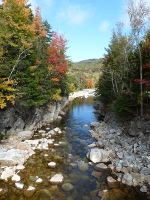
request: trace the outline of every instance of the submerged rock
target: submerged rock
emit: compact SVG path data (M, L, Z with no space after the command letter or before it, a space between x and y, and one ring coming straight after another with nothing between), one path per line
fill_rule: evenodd
M23 194L24 194L25 197L30 198L32 197L36 190L36 188L31 186L29 186L27 190L25 190Z
M115 180L115 179L110 176L108 178L107 176L107 181L109 188L113 189L116 188L116 189L119 188L119 182Z
M56 174L50 179L50 183L55 184L62 183L64 178L62 175L63 174Z
M73 185L69 183L66 183L62 185L62 189L66 191L69 191L73 189Z
M89 168L88 163L84 163L83 161L79 162L77 164L80 171L84 172L88 170Z
M99 170L103 169L107 169L108 168L104 163L100 163L96 165L96 169L101 169Z

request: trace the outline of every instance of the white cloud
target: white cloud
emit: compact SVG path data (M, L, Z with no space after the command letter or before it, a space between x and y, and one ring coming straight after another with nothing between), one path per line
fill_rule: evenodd
M61 11L57 13L57 19L61 21L63 21L61 20L67 21L68 24L81 25L88 19L91 17L91 12L89 8L85 6L77 5L69 5L64 8L60 10Z
M109 30L110 23L108 21L104 20L103 22L102 20L100 27L99 25L99 30L103 32L108 32Z
M31 3L31 8L34 14L35 10L35 8L38 6L42 7L45 6L43 7L48 8L52 6L53 2L53 0L43 0L39 2L41 3L38 3L38 0L29 0L29 3Z

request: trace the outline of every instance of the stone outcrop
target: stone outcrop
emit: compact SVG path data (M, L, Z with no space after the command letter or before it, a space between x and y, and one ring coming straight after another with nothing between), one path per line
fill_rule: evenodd
M18 102L16 102L14 106L10 105L6 108L0 111L0 133L5 133L3 134L9 133L13 133L15 134L20 132L24 130L31 131L37 128L39 128L48 123L50 123L54 121L58 118L59 118L59 115L64 115L64 111L63 111L66 107L68 105L69 101L67 97L62 97L62 101L59 103L55 102L46 104L37 108L27 108L20 106Z

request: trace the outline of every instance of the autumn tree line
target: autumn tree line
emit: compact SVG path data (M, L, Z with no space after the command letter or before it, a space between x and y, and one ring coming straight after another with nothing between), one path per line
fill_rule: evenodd
M99 99L111 108L117 114L121 117L125 117L132 116L132 114L137 114L141 116L148 114L150 107L150 99L149 101L150 93L150 20L150 10L148 6L144 0L140 0L136 4L134 0L129 0L127 4L126 13L127 11L130 21L130 33L124 33L123 26L121 22L116 23L116 27L113 29L112 34L108 48L105 49L106 53L104 56L102 71L103 72L99 79L97 86L96 93L97 98Z
M63 35L59 35L58 32L54 32L47 20L42 20L40 7L36 7L34 15L27 0L2 0L0 7L0 109L4 109L10 101L13 105L16 100L22 105L28 107L35 106L39 106L53 100L57 101L61 101L61 96L69 94L70 83L68 81L67 72L70 62L66 55L67 41Z
M89 60L85 60L78 62L76 62L71 65L69 69L69 79L71 83L71 89L72 91L76 91L84 89L95 88L95 86L97 83L101 69L102 63L102 59L87 59Z

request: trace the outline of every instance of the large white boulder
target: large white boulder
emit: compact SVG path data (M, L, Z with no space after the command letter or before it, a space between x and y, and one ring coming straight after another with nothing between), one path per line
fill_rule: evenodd
M110 151L105 150L97 148L94 148L92 149L88 152L87 157L94 163L104 162L108 162L109 160L109 155Z
M20 176L16 174L14 174L12 178L12 181L16 182L20 181Z
M10 149L12 150L8 150L3 158L0 158L0 164L7 166L13 166L19 164L23 164L29 157L29 156L24 150L14 149Z
M12 176L13 176L14 172L12 168L8 167L5 169L6 170L2 172L1 179L5 180L6 179Z

